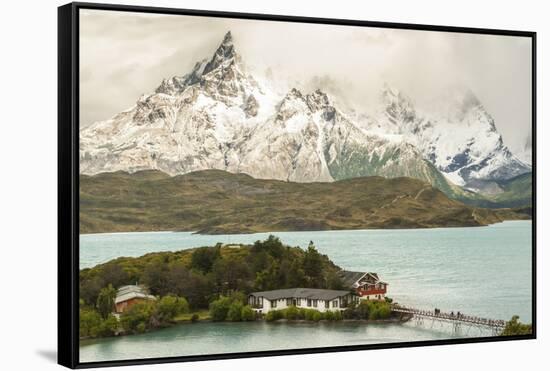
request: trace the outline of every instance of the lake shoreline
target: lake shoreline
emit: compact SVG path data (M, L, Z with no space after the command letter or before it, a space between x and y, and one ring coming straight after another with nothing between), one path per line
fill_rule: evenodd
M469 228L483 228L508 222L515 222L532 221L532 218L527 218L521 219L507 219L484 225L462 225L440 226L427 227L425 226L412 227L394 226L396 227L381 228L376 226L370 227L331 229L292 230L268 230L254 231L246 230L238 231L234 230L230 231L221 231L213 233L208 233L197 230L171 229L141 229L129 231L85 232L87 233L80 233L80 236L109 235L118 235L138 233L189 233L200 236L211 236L226 235L230 236L262 234L271 233L279 233L298 232L302 233L313 232L334 232L357 231L393 231L430 230Z
M259 318L252 321L240 321L236 322L228 321L214 321L211 319L202 319L192 320L188 319L182 320L178 320L174 322L158 328L144 332L145 333L152 333L169 328L173 328L182 325L192 325L202 323L222 324L241 323L256 323L285 324L295 325L304 324L356 324L360 325L379 324L394 324L405 323L412 319L413 315L392 315L392 317L383 319L377 319L373 320L369 319L355 319L329 320L324 319L317 321L301 319L297 320L280 319L273 321L268 321L264 318ZM79 338L80 342L92 341L118 337L125 337L139 335L141 334L125 333L123 331L113 336L93 337L85 337Z

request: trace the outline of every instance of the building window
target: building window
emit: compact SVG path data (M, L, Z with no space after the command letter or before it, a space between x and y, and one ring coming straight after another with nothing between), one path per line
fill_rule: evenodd
M332 306L333 308L337 308L338 306L338 300L334 300Z
M313 301L313 307L317 307L318 303L318 301L319 300L315 299Z
M253 305L258 308L262 308L263 306L263 298L258 297L254 297L252 301L253 301Z
M347 297L343 297L340 301L340 307L342 308L346 308L348 306L348 302L349 298Z
M307 306L310 307L312 306L312 300L311 299L307 299Z
M327 300L325 300L325 308L329 308L329 305L331 303Z
M299 306L300 304L300 303L299 299L293 299L293 305L295 306Z
M271 308L276 308L277 306L277 300L271 300Z
M287 298L286 301L286 305L288 306L292 306L292 300L291 298Z

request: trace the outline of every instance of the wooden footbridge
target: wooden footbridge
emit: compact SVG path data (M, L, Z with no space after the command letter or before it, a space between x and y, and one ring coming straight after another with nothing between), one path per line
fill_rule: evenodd
M420 324L425 320L432 320L432 326L435 322L446 323L450 323L453 327L453 331L458 332L460 331L462 325L470 327L475 327L481 329L486 329L491 330L494 335L499 335L506 325L506 321L486 318L468 315L458 312L441 312L438 308L432 311L428 310L424 310L398 305L394 305L392 309L394 312L410 316Z

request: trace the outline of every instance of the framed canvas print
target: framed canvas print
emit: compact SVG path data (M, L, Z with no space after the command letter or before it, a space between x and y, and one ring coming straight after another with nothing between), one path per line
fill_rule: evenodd
M95 4L74 3L59 7L59 363L69 367L87 367L526 339L535 339L535 72L535 32L528 32Z

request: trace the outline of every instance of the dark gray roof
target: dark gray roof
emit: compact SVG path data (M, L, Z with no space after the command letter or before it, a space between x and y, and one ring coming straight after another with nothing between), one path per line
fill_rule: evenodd
M263 297L269 300L281 299L288 298L303 298L310 299L327 300L331 300L341 296L344 296L350 294L350 291L342 290L329 290L325 289L303 288L292 288L288 289L283 289L267 291L258 292L254 292L249 295L259 297Z
M359 280L366 272L355 272L351 271L341 270L338 274L345 286L349 287L351 288L353 284Z

